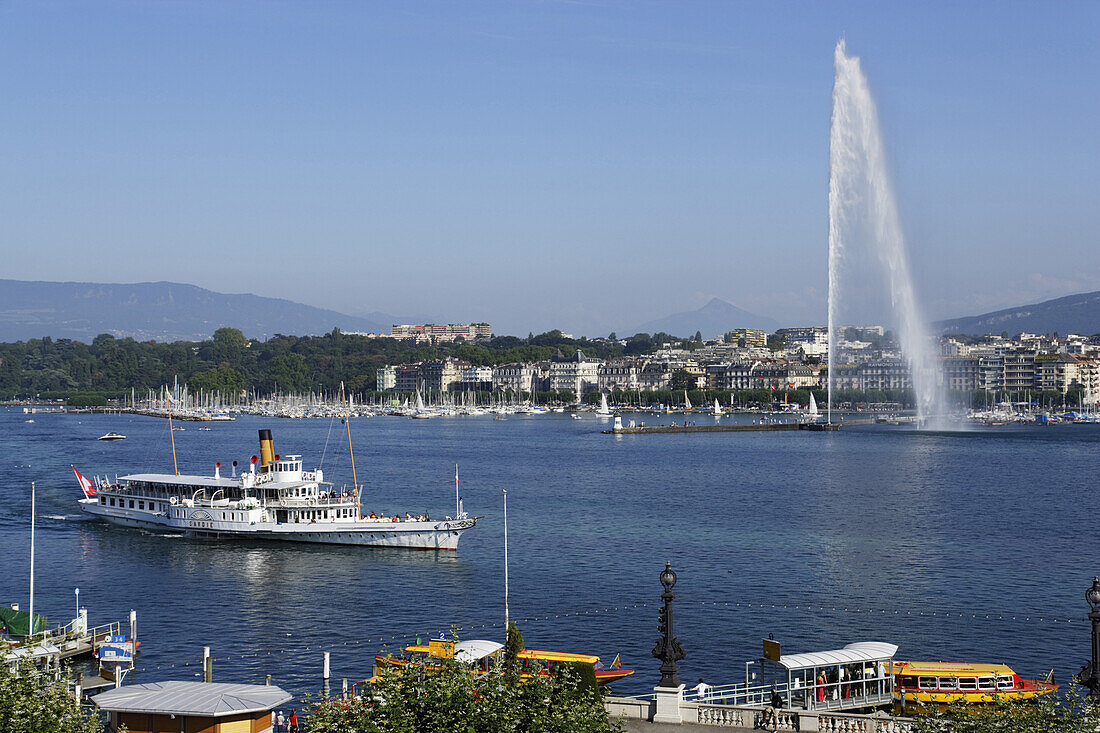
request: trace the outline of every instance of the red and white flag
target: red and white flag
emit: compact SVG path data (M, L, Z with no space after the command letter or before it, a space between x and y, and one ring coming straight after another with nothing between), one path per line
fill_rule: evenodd
M90 498L96 496L96 490L91 481L82 475L75 467L71 465L84 494L85 494L86 498Z

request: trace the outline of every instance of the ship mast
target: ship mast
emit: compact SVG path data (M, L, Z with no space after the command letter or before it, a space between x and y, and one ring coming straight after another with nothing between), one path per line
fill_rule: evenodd
M341 391L341 395L345 410L345 422L347 429L349 448L349 452L353 474L353 483L356 499L357 518L362 519L359 485L356 474L350 428L350 418L345 390L343 380L340 384Z
M174 442L174 432L172 424L171 402L171 398L166 389L166 401L170 434L172 453L173 457L174 471L175 475L178 476L178 465Z

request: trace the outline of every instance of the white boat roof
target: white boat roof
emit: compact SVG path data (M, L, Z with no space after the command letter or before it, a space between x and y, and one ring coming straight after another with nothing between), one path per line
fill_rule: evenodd
M216 478L212 476L163 474L132 474L119 477L120 480L179 485L187 485L196 487L221 488L237 488L241 486L240 474L237 478L226 477ZM306 481L265 481L257 485L260 488L279 488L311 483Z
M885 661L893 658L897 651L897 645L881 642L858 642L846 645L843 649L787 655L781 655L778 663L788 669L801 669L832 666L838 664Z
M503 648L503 644L487 640L471 640L458 642L455 646L454 657L457 661L464 663L472 663L480 660L498 651Z
M120 687L94 696L91 700L104 711L157 714L190 715L210 717L267 711L292 700L292 696L277 686L227 683L209 683L189 681L164 681Z
M4 662L10 662L17 659L26 658L37 659L50 656L59 655L61 651L56 645L45 643L30 647L18 647L7 651L2 658Z

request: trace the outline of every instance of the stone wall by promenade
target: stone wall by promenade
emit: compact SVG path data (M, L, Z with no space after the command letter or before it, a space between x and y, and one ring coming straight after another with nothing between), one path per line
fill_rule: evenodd
M750 706L718 705L703 704L681 700L679 707L682 723L652 723L656 708L655 701L632 698L607 697L604 702L610 718L623 722L628 733L682 733L711 730L715 727L733 731L760 731L765 714L770 715L770 709ZM813 712L797 710L780 710L778 731L807 731L835 733L909 733L912 729L912 720L879 713L873 715L833 712ZM763 729L772 730L771 722Z

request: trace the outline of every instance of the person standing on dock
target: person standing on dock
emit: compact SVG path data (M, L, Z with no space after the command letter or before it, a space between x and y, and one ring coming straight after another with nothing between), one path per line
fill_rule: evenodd
M282 711L278 711L275 721L275 733L285 733L285 718Z
M705 701L707 695L710 689L710 685L706 684L703 678L699 678L698 684L694 688L696 693L697 699L701 702Z
M298 717L295 709L292 709L288 722L288 733L299 733Z
M778 712L783 706L783 701L776 688L772 687L770 704L772 712L771 716L772 730L774 731L778 731L779 719Z

